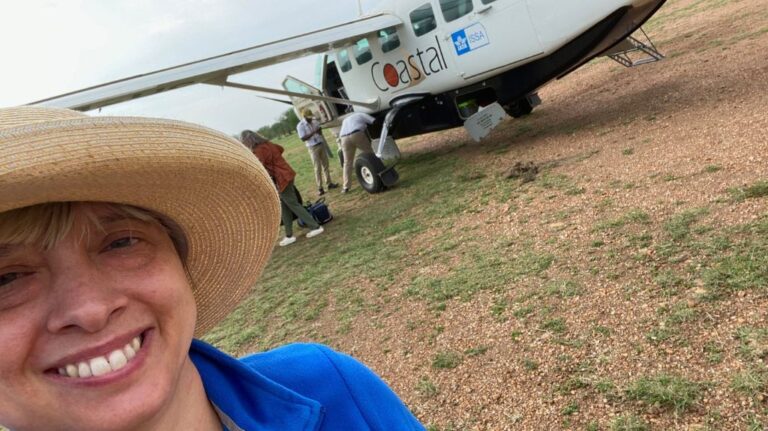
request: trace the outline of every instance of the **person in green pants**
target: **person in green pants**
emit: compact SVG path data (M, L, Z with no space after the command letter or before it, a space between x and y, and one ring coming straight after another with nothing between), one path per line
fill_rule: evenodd
M284 149L279 145L273 143L253 131L245 130L241 133L241 142L252 151L254 155L258 158L273 180L277 189L281 204L281 216L285 231L285 237L279 242L279 246L287 246L297 241L293 234L293 220L295 214L303 223L311 229L306 235L307 239L321 234L324 230L301 204L298 199L298 193L294 185L296 173L282 156Z

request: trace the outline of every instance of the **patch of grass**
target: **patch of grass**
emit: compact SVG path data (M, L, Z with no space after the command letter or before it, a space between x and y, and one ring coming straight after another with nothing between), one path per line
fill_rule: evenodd
M603 395L609 395L613 394L616 389L615 385L612 381L608 380L602 380L594 383L593 386L595 390L599 393Z
M631 148L626 148L622 150L622 155L628 156L634 154L634 149L630 147Z
M584 193L585 189L583 187L579 187L574 180L567 176L560 174L555 176L545 172L539 176L536 182L540 186L546 189L562 190L567 195L576 195Z
M592 332L603 336L609 336L611 335L613 331L609 328L601 325L597 325L592 328Z
M708 362L715 364L722 362L723 358L724 348L718 343L710 341L704 345L703 350L706 356Z
M674 216L664 224L664 229L673 241L678 242L688 239L691 233L691 228L700 218L709 213L708 208L699 208L686 211L683 212Z
M398 235L414 234L420 231L422 228L419 223L415 219L411 218L405 218L405 219L394 222L386 227L383 231L383 236L389 238Z
M680 289L685 286L685 280L673 270L664 270L655 276L653 280L661 289L662 293L666 296L673 296L678 294Z
M526 249L516 256L507 256L500 254L495 250L491 250L479 247L474 247L464 255L462 261L445 273L437 275L415 275L405 292L409 295L424 299L433 304L440 303L456 298L469 301L477 292L494 288L525 276L538 275L547 270L554 260L554 256L550 254L539 254L534 251Z
M714 173L719 171L722 170L722 166L718 165L708 165L704 168L703 172L708 173Z
M456 178L462 182L469 182L479 180L487 177L487 174L485 172L477 170L471 170L469 171L464 171L458 174Z
M756 222L732 230L731 234L734 238L729 240L728 248L729 252L715 255L701 274L704 285L710 297L715 299L731 292L750 289L765 289L768 284L768 218L764 218ZM715 244L710 247L715 250L719 247ZM717 239L713 239L710 244L716 243Z
M460 365L463 360L462 356L460 353L453 351L444 351L442 352L438 352L434 357L432 363L432 367L436 369L451 369L455 368Z
M676 331L666 327L659 327L653 329L646 334L646 339L650 342L654 344L659 344L664 342L670 339L675 335Z
M766 392L768 381L768 370L756 368L753 368L734 375L731 381L731 388L737 391L745 394L751 397L755 397Z
M625 214L619 217L598 223L595 227L596 231L614 230L619 229L630 223L637 224L649 224L651 221L650 216L644 211L640 209L632 209Z
M464 354L469 357L479 356L484 354L489 350L489 346L480 346L478 347L470 348L465 351Z
M577 376L573 376L568 379L558 387L558 392L565 395L577 390L589 387L589 383L583 379Z
M420 378L416 385L416 391L421 397L426 398L431 398L437 395L439 391L437 387L428 377L425 376Z
M747 418L747 426L746 430L749 431L765 431L765 428L766 429L761 421L754 414L750 414Z
M675 303L672 307L662 307L661 313L665 314L667 315L666 322L667 326L674 326L695 320L697 315L696 310L688 306L685 302Z
M531 314L535 309L533 305L528 305L516 309L513 313L513 316L519 319L522 319Z
M556 318L548 320L541 325L541 329L555 333L560 334L564 333L567 329L566 321L562 318Z
M547 295L552 296L556 296L562 298L572 297L581 295L583 293L583 289L577 282L569 280L551 280L545 285L544 290Z
M491 307L491 315L498 321L506 320L503 315L509 305L507 299L503 297L497 297L494 301Z
M653 238L652 234L651 234L646 231L637 234L633 234L629 236L629 244L633 247L640 249L644 249L649 247L652 243Z
M531 371L537 370L539 366L538 362L534 360L528 358L524 358L523 361L523 366L526 370Z
M625 391L627 398L631 400L636 400L641 402L652 408L671 409L678 415L693 406L701 397L703 386L701 383L694 382L678 376L666 375L659 375L651 377L644 377L631 384Z
M734 337L739 343L737 350L739 356L748 361L754 360L768 355L768 328L756 328L745 326L737 329Z
M740 202L749 199L760 198L768 196L768 181L762 180L748 186L734 188L730 188L727 190L733 202Z
M650 430L649 425L640 418L636 416L632 415L624 415L616 418L611 422L610 429L612 431L646 431Z
M562 415L567 416L573 415L579 411L579 406L576 402L571 402L565 406L561 411Z
M554 261L554 257L552 254L544 253L538 253L528 250L519 255L513 260L511 270L512 274L518 277L528 275L540 275L550 267Z

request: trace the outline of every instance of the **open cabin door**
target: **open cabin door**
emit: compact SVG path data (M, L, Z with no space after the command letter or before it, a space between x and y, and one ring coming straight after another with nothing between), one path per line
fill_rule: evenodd
M336 118L335 109L331 107L329 103L319 100L312 100L295 96L290 96L290 98L298 117L301 118L301 112L305 109L310 109L313 113L316 119L322 124L332 121ZM288 91L296 93L300 93L319 96L324 95L321 90L298 79L287 75L282 84L283 88Z
M443 37L444 51L452 53L460 75L465 79L524 60L543 52L530 16L526 0L435 0L436 12L442 15L444 32Z

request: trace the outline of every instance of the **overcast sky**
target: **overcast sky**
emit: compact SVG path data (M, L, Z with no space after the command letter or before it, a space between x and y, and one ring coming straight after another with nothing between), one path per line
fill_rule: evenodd
M0 0L0 51L3 57L0 64L0 107L19 105L106 82L248 47L353 19L358 16L357 0L284 0L280 1L264 0ZM137 115L179 119L203 124L229 134L236 133L245 128L257 128L271 123L290 106L258 98L254 92L206 85L196 85L101 109L100 115ZM313 82L315 57L308 58L239 75L232 80L277 88L286 73ZM369 11L378 0L362 0L363 11Z

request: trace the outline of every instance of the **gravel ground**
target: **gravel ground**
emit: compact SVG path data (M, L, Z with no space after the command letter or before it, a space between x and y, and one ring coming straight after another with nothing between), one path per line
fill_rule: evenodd
M582 191L549 199L533 199L529 204L473 202L473 214L455 232L468 228L488 241L505 236L556 252L559 260L548 270L548 279L570 278L585 287L589 294L542 298L537 309L553 309L568 326L565 335L541 329L547 318L543 312L526 319L494 318L489 311L498 297L497 292L482 292L468 302L454 301L439 315L427 310L423 302L401 295L406 286L400 285L387 294L398 296L397 308L378 296L382 293L361 285L371 301L380 303L383 312L358 316L350 334L332 339L335 347L353 353L382 375L422 420L440 430L491 430L610 429L619 416L633 415L648 424L648 429L768 429L763 386L756 396L747 396L729 387L734 375L748 367L739 355L739 341L733 336L741 327L766 328L768 297L759 291L744 291L717 302L702 302L699 281L674 298L662 295L647 262L656 262L654 248L640 249L640 257L592 254L597 238L605 248L618 249L647 227L630 227L621 235L595 233L594 226L636 210L650 216L650 226L660 230L664 222L684 210L708 207L705 222L720 229L753 221L766 214L766 199L755 199L719 206L728 189L768 179L768 4L763 0L702 1L670 0L647 29L667 60L630 70L604 58L540 90L543 104L525 121L506 120L484 143L473 144L462 129L414 138L404 143L408 153L426 152L459 142L468 166L502 177L517 161L552 167L547 173L573 179ZM627 399L622 390L639 378L662 373L680 375L692 381L707 382L696 405L680 414ZM658 310L681 303L701 317L682 326L682 342L649 344L648 334L664 326ZM457 368L442 370L430 366L437 351L465 352L482 347L488 351L466 355ZM507 298L511 304L542 285L543 280L527 280L508 288ZM414 253L439 232L425 232L413 240ZM450 271L450 261L426 270ZM714 362L709 354L714 351L721 357Z

